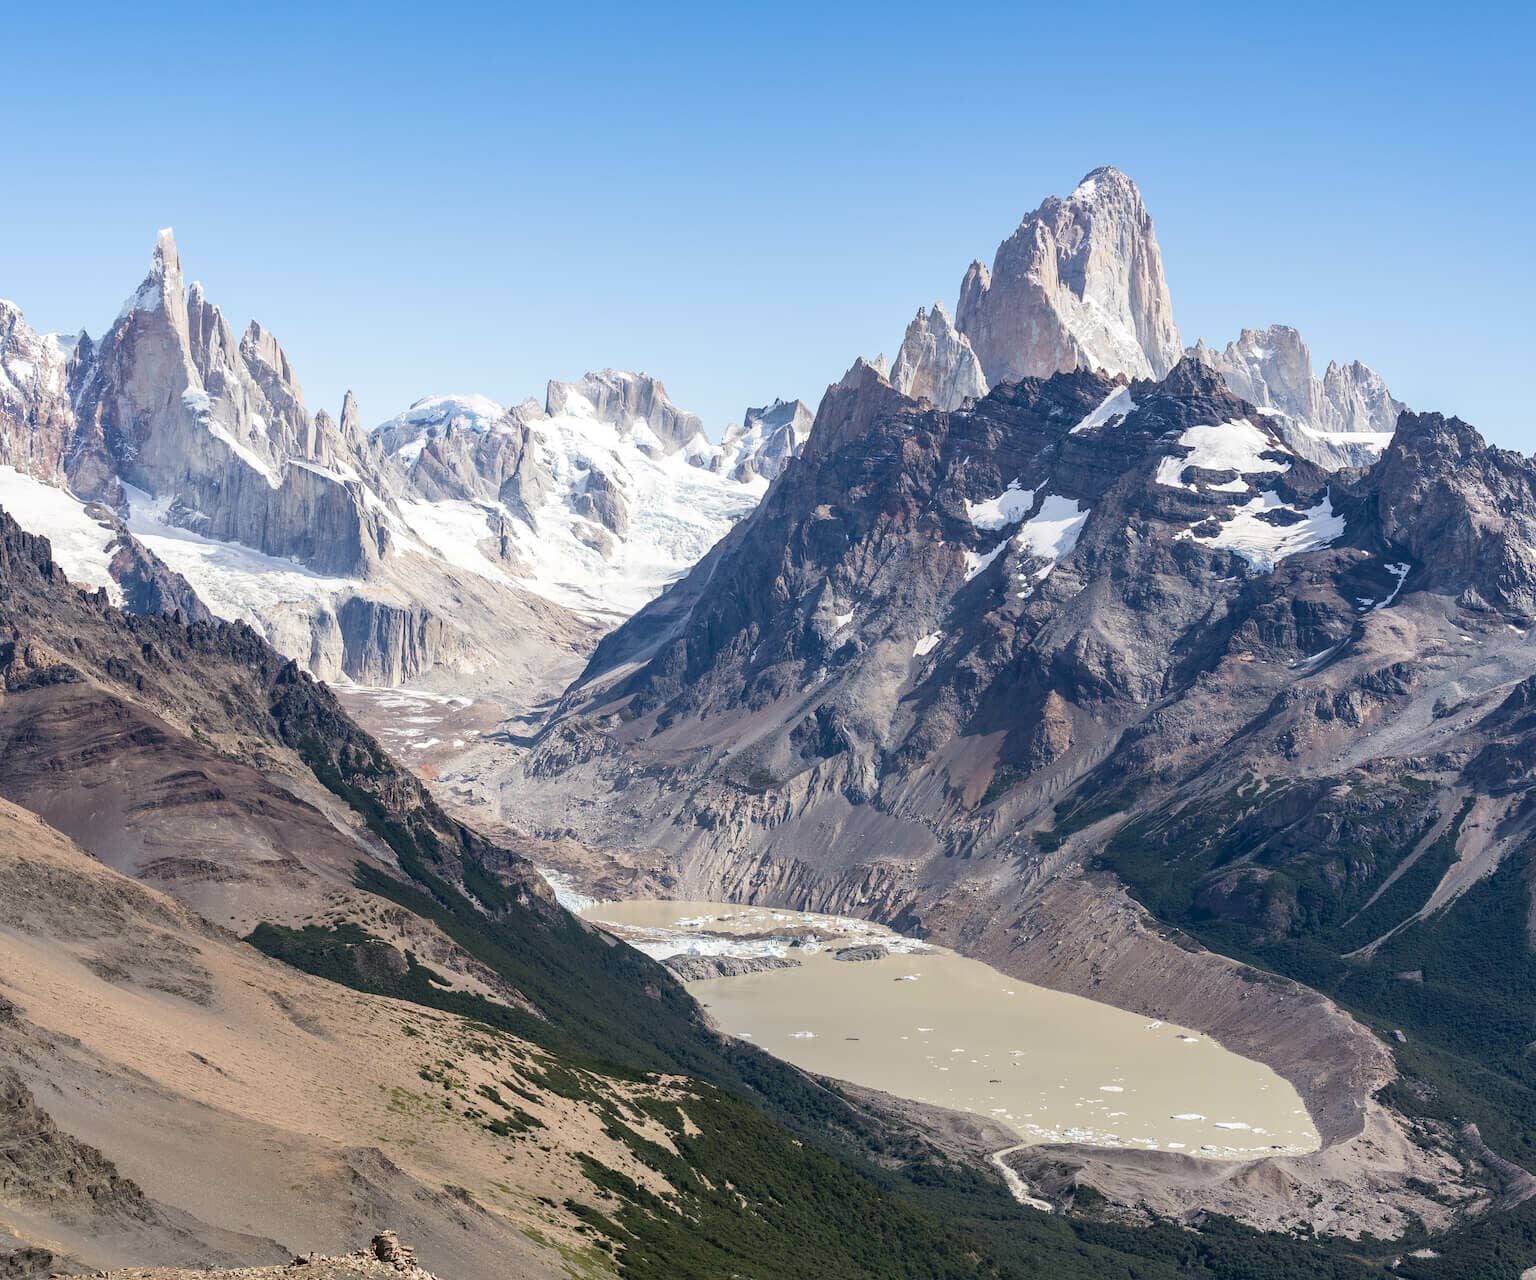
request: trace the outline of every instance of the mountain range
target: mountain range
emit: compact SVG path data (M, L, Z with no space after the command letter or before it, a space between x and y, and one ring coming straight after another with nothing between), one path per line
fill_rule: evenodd
M654 377L604 370L572 383L550 382L543 407L529 400L509 410L482 396L430 396L369 432L349 392L337 418L307 408L293 368L274 336L253 321L240 340L197 282L186 286L173 237L165 230L158 238L147 275L101 338L35 335L12 303L0 304L0 487L7 508L52 539L73 577L133 607L147 572L185 605L189 587L213 615L246 621L317 676L372 686L434 680L529 706L561 688L599 634L687 569L750 506L802 442L809 415L796 401L750 410L721 446L706 441L698 418L674 406Z
M1180 337L1150 215L1130 178L1106 167L1025 217L987 266L971 263L955 306L918 310L891 363L861 358L818 401L751 408L718 442L650 376L604 368L510 407L482 395L431 395L367 431L355 400L311 414L282 347L255 322L239 341L161 232L146 278L102 337L39 335L0 303L0 925L0 1275L110 1264L277 1264L297 1237L338 1256L388 1226L403 1231L437 1275L826 1276L1518 1276L1536 1248L1533 891L1536 808L1536 466L1453 417L1407 409L1363 363L1314 365L1294 328L1248 329L1223 349ZM756 903L866 917L981 959L1003 973L1204 1031L1294 1084L1324 1141L1320 1152L1239 1163L1067 1144L1011 1149L999 1179L994 1130L832 1085L719 1033L669 972L563 911L536 865L600 894ZM440 747L420 779L385 745L406 694L493 705L492 727ZM1019 1178L1056 1212L1016 1203Z

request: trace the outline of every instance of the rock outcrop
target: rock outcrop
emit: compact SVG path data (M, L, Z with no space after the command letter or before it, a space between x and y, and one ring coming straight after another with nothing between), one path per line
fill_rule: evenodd
M695 440L705 441L702 420L672 403L661 381L648 375L606 369L589 373L574 383L550 381L546 393L546 411L551 415L585 412L627 434L639 433L641 448L670 454L690 447Z
M974 261L963 279L955 326L940 304L919 312L908 328L889 380L899 392L950 411L1001 381L1079 369L1161 379L1185 353L1218 369L1235 395L1276 419L1276 426L1299 455L1327 469L1367 466L1379 456L1403 406L1390 395L1381 377L1362 363L1330 364L1321 378L1314 374L1310 352L1296 331L1286 326L1246 331L1220 352L1200 343L1182 353L1152 224L1135 183L1117 170L1107 167L1090 173L1066 199L1049 198L1000 246L991 269Z
M368 1246L353 1253L337 1255L304 1254L283 1265L217 1269L187 1268L114 1268L90 1273L91 1280L437 1280L434 1275L417 1265L414 1251L401 1243L394 1232L386 1231L374 1237Z
M69 394L68 366L76 342L63 340L57 335L37 335L27 324L19 308L12 302L0 300L0 462L50 484L64 483L65 461L74 442L74 416Z
M775 956L746 957L723 955L676 955L662 962L681 982L692 982L724 977L734 977L780 969L799 967L802 962L795 958Z

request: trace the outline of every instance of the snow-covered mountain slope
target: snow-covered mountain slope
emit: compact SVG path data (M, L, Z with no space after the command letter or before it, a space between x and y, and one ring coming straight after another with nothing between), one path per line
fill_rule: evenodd
M51 485L10 465L0 465L0 509L4 509L25 529L50 538L54 558L76 585L94 589L105 589L114 604L122 604L122 589L109 570L118 532L109 521L91 516L86 505L58 486Z
M717 461L711 464L713 469L723 471L739 481L749 481L755 476L770 481L777 478L789 461L802 452L809 437L815 414L801 400L787 401L776 399L771 405L747 408L741 424L728 427L723 438Z
M254 321L239 339L197 282L187 285L170 230L157 237L148 273L100 340L37 335L12 303L0 304L0 502L31 530L49 536L73 581L104 588L130 608L140 599L243 621L320 677L376 684L422 681L487 692L526 706L559 691L600 635L686 570L760 497L770 475L804 443L796 414L717 446L653 377L609 370L549 386L545 408L530 401L510 411L483 397L431 397L369 434L349 392L338 419L307 407L295 371L275 337Z
M440 396L426 399L375 429L380 448L407 470L398 509L411 534L435 552L484 577L511 583L586 616L610 622L632 614L688 569L758 501L768 484L761 476L716 468L728 455L696 429L699 420L672 405L660 381L645 376L606 370L573 383L550 383L543 410L530 401L510 410L483 396Z

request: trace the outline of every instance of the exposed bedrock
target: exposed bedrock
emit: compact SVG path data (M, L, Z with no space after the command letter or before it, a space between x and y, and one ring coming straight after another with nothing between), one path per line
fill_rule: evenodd
M346 675L358 683L369 685L392 685L404 682L435 664L444 646L446 630L443 621L422 605L400 606L352 595L335 612L342 649L341 666Z

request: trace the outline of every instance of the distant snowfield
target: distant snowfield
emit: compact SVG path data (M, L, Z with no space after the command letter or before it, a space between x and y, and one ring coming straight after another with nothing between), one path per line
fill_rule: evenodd
M691 568L742 517L755 507L768 485L759 478L745 484L689 463L686 449L670 455L641 447L655 440L641 421L626 435L596 417L567 413L533 424L542 462L554 480L554 489L534 516L537 530L517 521L517 545L533 569L517 580L523 587L574 609L623 616L633 614ZM613 538L609 555L594 545L594 522L579 514L573 505L586 488L594 467L616 482L628 508L628 529Z
M74 584L94 588L105 587L114 603L122 603L122 592L108 570L112 554L106 549L116 536L113 529L88 515L83 504L60 489L52 487L9 466L0 466L0 505L25 531L50 538L54 559Z

